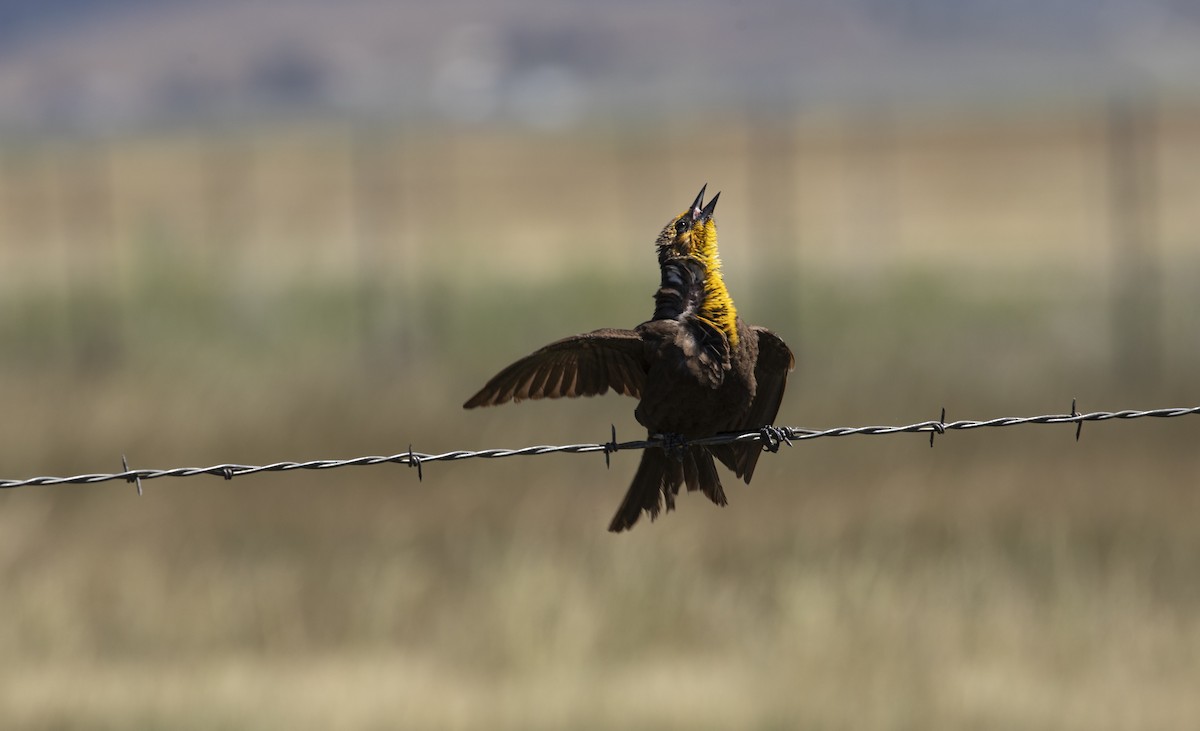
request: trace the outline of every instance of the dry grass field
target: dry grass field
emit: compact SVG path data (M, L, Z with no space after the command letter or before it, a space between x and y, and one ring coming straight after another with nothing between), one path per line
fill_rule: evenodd
M744 127L542 138L305 130L232 138L174 136L96 144L8 144L0 157L0 478L117 470L124 452L134 467L168 467L506 446L595 441L639 436L630 401L614 397L463 412L458 404L498 367L548 340L594 327L632 325L646 317L656 280L649 245L659 226L706 181L723 192L718 218L730 288L745 317L779 331L800 355L780 421L807 428L954 418L1065 412L1074 396L1083 410L1200 404L1197 276L1200 123L1187 110L1162 114L1157 128L1158 366L1118 374L1103 124L1082 113L901 121L880 127L814 114L770 146ZM1200 725L1195 659L1200 656L1200 417L1084 426L1041 426L946 435L817 439L763 458L753 487L728 483L727 509L685 495L674 513L619 537L604 531L638 458L565 455L426 465L422 482L406 467L146 482L143 498L127 483L0 491L0 727L39 729L725 728L1176 729Z

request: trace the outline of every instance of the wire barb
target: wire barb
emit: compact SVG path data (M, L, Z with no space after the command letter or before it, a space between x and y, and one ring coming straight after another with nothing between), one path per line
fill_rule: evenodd
M930 424L931 428L929 442L931 449L934 445L934 439L936 434L944 434L946 430L945 418L946 416L946 411L945 407L942 407L940 417L938 421Z
M604 454L606 469L611 469L610 458L612 453L616 452L619 448L617 440L615 424L610 424L611 428L611 440L604 445Z
M768 452L773 453L777 453L784 442L790 447L793 445L787 430L778 428L772 425L766 425L761 428L759 432L763 449Z
M126 477L127 482L136 484L137 493L139 497L143 495L143 488L140 475L135 473L131 476ZM125 454L122 454L122 464L123 472L128 473L132 472L129 468L127 459Z
M418 479L419 482L423 482L423 474L422 461L421 457L415 454L410 442L407 457L407 462L409 467L411 468L415 467L417 469Z
M1077 419L1080 415L1076 408L1077 404L1077 400L1073 397L1071 405L1071 417ZM1083 422L1081 419L1076 422L1075 441L1079 443Z
M408 452L384 456L365 456L348 459L331 459L300 462L280 462L258 466L226 464L200 468L145 469L129 470L123 456L124 472L108 474L85 474L68 477L41 476L20 480L0 480L0 488L78 484L84 485L116 480L137 481L169 477L189 477L203 474L220 476L227 480L247 474L296 470L321 470L352 466L404 463L418 470L418 479L423 480L422 465L427 462L452 461L475 458L493 459L520 456L537 456L554 453L579 454L601 452L607 456L616 451L655 448L671 450L670 437L659 436L651 440L616 443L615 425L612 430L612 441L604 444L577 444L553 446L532 446L515 449L460 450L438 454L415 453L410 444ZM1076 423L1077 438L1083 422L1151 418L1172 418L1200 414L1200 406L1081 413L1073 406L1071 414L1052 414L1023 417L1002 417L984 420L960 420L946 423L944 408L938 421L925 421L902 426L878 426L838 427L820 430L791 427L775 427L787 442L856 435L883 436L904 433L930 433L931 438L950 430L967 430L1037 424ZM751 431L723 434L677 442L673 448L752 442L767 444L770 438L761 427Z

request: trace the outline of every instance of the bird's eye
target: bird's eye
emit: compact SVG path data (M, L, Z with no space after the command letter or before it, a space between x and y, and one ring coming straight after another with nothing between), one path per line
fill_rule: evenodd
M676 233L681 235L688 228L686 219L681 218L677 221L675 225L675 229Z

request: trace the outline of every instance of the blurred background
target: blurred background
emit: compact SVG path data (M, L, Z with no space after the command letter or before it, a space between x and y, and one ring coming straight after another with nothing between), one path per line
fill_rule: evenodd
M717 215L728 284L744 318L778 331L799 355L779 423L810 428L968 418L1094 410L1198 405L1200 354L1200 10L1181 0L904 0L598 3L515 0L496 2L0 0L0 479L69 474L157 468L581 442L639 438L631 400L614 397L463 412L459 405L502 365L557 337L605 326L630 327L650 316L657 276L651 241L704 183L723 193ZM1200 726L1195 659L1200 656L1200 424L1189 419L1087 424L1077 445L1067 425L946 435L812 440L763 459L751 488L727 478L728 508L686 495L672 514L617 537L604 530L635 468L637 454L547 457L402 468L150 481L142 498L127 483L0 490L0 724L6 728L939 728L1174 729Z

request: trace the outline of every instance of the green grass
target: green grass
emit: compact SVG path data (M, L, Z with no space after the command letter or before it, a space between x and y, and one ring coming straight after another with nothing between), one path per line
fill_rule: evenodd
M1191 518L1200 506L1194 422L1088 424L1078 445L1066 426L948 434L931 450L921 436L816 441L764 458L753 487L730 483L726 510L684 495L677 512L616 538L603 530L634 468L636 455L617 454L609 471L595 455L426 465L424 482L403 467L148 482L142 499L126 484L14 490L0 494L0 656L0 720L24 728L754 727L955 728L1181 728L1200 720L1192 662L1200 651L1200 543ZM650 308L645 277L570 274L550 283L458 280L429 272L416 290L384 285L372 296L332 282L301 282L256 294L223 282L148 280L120 297L98 291L73 304L11 294L2 319L0 462L6 477L117 469L122 452L139 468L392 452L604 440L613 422L623 438L638 435L629 400L610 398L463 412L457 406L490 372L533 347L576 330L635 323ZM929 271L859 282L812 270L801 280L766 277L737 300L749 319L771 325L797 347L801 362L781 414L789 425L823 426L920 420L948 405L950 418L1066 410L1073 395L1085 409L1166 405L1114 384L1103 357L1104 332L1091 282L1028 279L991 290ZM98 362L73 337L72 306L112 351ZM1190 381L1166 379L1159 390L1187 392ZM1063 348L1063 332L1075 333L1083 345ZM120 313L101 326L92 312Z

